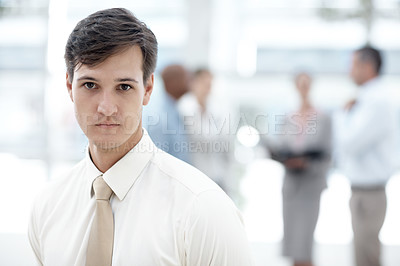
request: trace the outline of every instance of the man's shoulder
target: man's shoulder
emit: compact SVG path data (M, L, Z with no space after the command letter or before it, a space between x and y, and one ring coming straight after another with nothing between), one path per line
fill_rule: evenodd
M226 213L225 218L220 218L221 220L228 221L240 219L236 221L241 221L241 217L240 213L228 195L213 181L206 175L196 168L187 163L176 158L167 153L161 151L156 153L152 161L160 172L162 178L169 178L174 184L175 188L174 192L180 195L180 200L184 199L184 205L188 205L190 210L190 219L198 219L194 217L202 217L202 219L212 219L209 217L220 217L216 214Z
M52 206L57 204L57 198L60 198L62 194L68 193L68 189L72 187L85 165L85 160L82 160L70 169L58 177L56 177L47 183L39 192L36 196L34 203L34 210L41 212L45 211L47 209L52 209Z
M196 168L189 164L161 150L158 150L152 160L152 162L163 175L173 180L177 185L185 188L191 193L196 196L206 191L213 191L222 192L222 189L206 175Z
M369 82L365 87L361 89L361 102L364 102L370 104L382 104L384 105L391 101L392 98L391 93L391 89L387 87L387 86L381 79L377 79Z

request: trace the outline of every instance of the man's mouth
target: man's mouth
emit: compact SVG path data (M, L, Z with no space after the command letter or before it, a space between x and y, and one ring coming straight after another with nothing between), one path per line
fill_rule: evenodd
M96 127L105 128L111 128L120 126L120 124L116 123L96 123L95 125Z

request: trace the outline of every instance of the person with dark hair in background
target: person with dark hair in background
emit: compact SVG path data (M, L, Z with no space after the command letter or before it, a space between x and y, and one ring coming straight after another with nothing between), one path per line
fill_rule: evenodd
M282 201L284 230L283 245L283 255L292 259L294 266L312 266L312 255L314 240L314 234L319 214L321 192L327 187L326 180L327 172L330 166L332 137L331 130L331 118L324 112L315 108L310 98L310 94L312 79L309 74L302 72L295 76L295 85L300 98L300 108L292 114L288 115L282 125L281 134L274 140L267 144L272 159L281 162L285 168L285 173L282 191Z
M185 131L183 117L178 108L178 102L189 90L190 73L185 67L179 64L167 65L161 72L161 76L163 81L164 89L161 93L161 97L160 102L149 106L150 108L144 111L144 126L157 147L182 160L190 164L192 163L191 154L188 147L189 143L188 137Z
M382 83L379 77L381 72L382 59L379 51L369 46L356 50L353 54L350 75L357 86L359 86L357 98L348 102L343 110L337 114L335 121L336 142L338 166L348 178L351 184L352 195L350 201L350 206L354 236L354 246L356 266L380 266L380 247L379 234L384 222L387 204L385 188L387 181L394 172L398 159L395 155L396 143L396 111L388 99L388 95L382 87Z
M236 266L252 265L249 248L240 213L226 194L206 176L193 167L155 147L147 132L142 129L142 109L149 101L153 89L157 52L157 40L149 28L126 9L114 8L96 12L79 22L71 34L66 45L65 58L67 66L66 85L75 109L76 119L89 141L86 157L71 170L39 194L34 204L29 226L29 239L39 265L60 266L82 265L93 266L127 265L160 266L193 265Z

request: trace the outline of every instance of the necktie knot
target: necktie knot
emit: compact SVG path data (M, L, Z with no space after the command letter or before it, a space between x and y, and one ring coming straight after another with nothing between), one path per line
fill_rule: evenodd
M96 199L97 200L109 200L111 196L113 191L111 189L104 180L101 176L95 179L93 183L93 187Z

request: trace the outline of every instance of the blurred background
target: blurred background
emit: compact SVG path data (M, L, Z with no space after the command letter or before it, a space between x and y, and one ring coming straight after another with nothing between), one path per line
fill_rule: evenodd
M69 34L79 20L98 10L111 7L124 7L129 9L152 29L159 41L159 52L154 99L161 87L160 70L169 63L181 63L189 68L208 67L215 76L210 100L232 116L234 142L229 148L232 158L229 169L229 194L243 213L249 238L257 265L290 265L280 254L280 242L282 238L281 195L283 168L280 164L267 158L258 136L260 118L294 109L297 104L297 96L294 91L293 74L299 70L306 70L312 73L314 79L312 97L316 105L330 112L337 110L355 95L356 88L348 76L352 51L368 43L383 51L384 59L383 81L391 91L394 100L400 105L400 0L394 0L138 0L122 1L88 0L0 0L0 109L3 119L0 130L0 208L0 265L34 265L26 234L31 204L38 189L83 158L87 140L76 123L65 85L64 47ZM352 265L352 234L348 204L350 189L346 178L332 166L328 180L328 189L322 194L321 211L315 234L316 246L315 260L317 265ZM388 210L381 237L384 247L383 254L385 265L399 265L400 261L400 175L394 175L387 186ZM242 125L246 128L252 127L255 131L241 129Z

